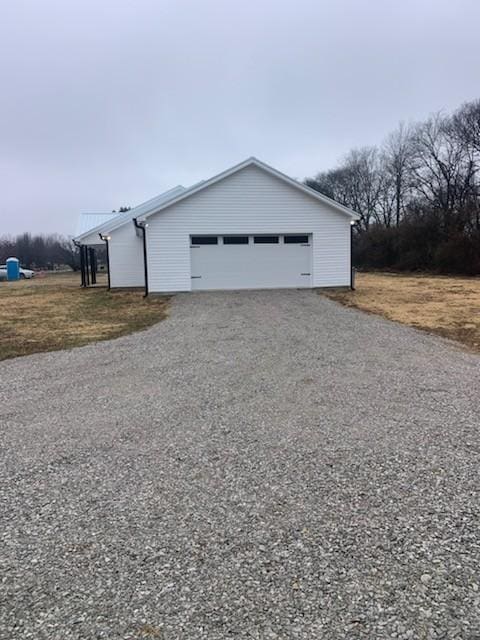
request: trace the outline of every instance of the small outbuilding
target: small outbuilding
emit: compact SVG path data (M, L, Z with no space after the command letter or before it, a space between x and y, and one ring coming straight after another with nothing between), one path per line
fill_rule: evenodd
M107 247L110 287L145 287L145 291L162 293L197 290L282 288L350 286L352 270L351 259L351 225L359 218L355 212L254 158L249 159L207 180L186 188L179 186L126 212L109 217L79 234L74 240L83 248L104 242Z

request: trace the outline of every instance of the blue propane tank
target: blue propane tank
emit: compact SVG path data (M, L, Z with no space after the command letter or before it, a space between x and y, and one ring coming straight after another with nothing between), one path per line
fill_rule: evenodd
M11 257L6 260L7 274L7 279L10 281L15 280L19 280L20 276L20 270L19 259Z

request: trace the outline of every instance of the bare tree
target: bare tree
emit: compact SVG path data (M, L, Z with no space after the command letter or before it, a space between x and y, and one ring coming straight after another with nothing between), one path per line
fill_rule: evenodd
M382 171L386 178L386 187L393 189L393 200L395 216L395 223L397 227L406 208L408 197L411 193L412 185L414 152L413 135L413 129L411 125L407 125L402 122L395 131L390 134L385 141L381 152L382 160ZM392 201L385 193L384 198L388 201Z
M475 177L470 183L472 193L470 199L471 221L473 229L480 230L480 183L478 177L480 169L480 99L472 102L466 103L457 110L449 121L449 134L464 143L472 164L472 169L475 173Z
M476 100L465 104L457 110L451 119L451 126L454 131L454 135L456 135L477 154L480 154L480 100Z
M345 206L351 206L352 198L351 180L350 169L343 165L338 168L317 174L315 178L306 180L307 185Z
M418 192L430 205L442 213L442 223L445 229L459 222L459 214L466 206L475 193L475 178L477 169L471 152L463 141L456 136L449 120L441 115L437 114L424 123L417 126L415 133L414 152L414 167L415 187Z
M379 219L379 205L381 200L382 178L379 168L379 155L376 147L366 147L359 149L354 149L349 152L340 166L336 169L318 174L315 178L305 181L309 186L323 193L329 197L354 210L360 215L360 224L363 229L368 230L371 221Z
M414 125L401 124L385 141L380 148L367 147L350 151L336 169L320 173L307 184L356 211L361 217L357 242L359 264L381 267L408 269L436 269L445 272L480 274L480 99L463 105L451 115L436 114L424 122Z
M345 161L350 180L351 206L361 217L361 225L366 231L373 220L379 223L383 222L381 212L382 195L385 187L385 182L380 170L379 153L376 147L364 147L360 149L354 149L346 156Z
M68 265L74 270L79 269L79 253L78 249L71 240L57 234L33 236L27 232L14 238L7 236L0 237L0 263L4 263L8 257L17 257L20 261L21 265L28 268L34 268L51 269L59 265Z

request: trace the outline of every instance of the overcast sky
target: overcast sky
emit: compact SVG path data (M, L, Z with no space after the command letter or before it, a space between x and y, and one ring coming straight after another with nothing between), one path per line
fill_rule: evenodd
M480 97L479 0L55 0L11 0L0 7L0 233L35 232L73 234L79 211L106 211L128 204L133 206L177 184L190 185L253 155L294 177L302 178L331 167L352 147L379 143L399 122L426 118L432 111L453 109L465 101Z

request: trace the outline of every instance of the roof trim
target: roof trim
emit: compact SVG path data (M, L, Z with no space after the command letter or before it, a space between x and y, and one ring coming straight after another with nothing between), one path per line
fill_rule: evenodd
M82 239L89 236L93 234L94 235L106 231L106 228L109 222L113 221L111 220L100 224L74 237L74 241L81 242ZM117 214L117 216L123 218L124 214ZM127 222L131 219L129 218L123 222Z
M162 204L178 195L186 189L180 185L178 185L158 195L151 199L132 208L125 212L113 214L111 219L75 237L74 239L81 242L82 239L91 235L91 234L106 233L113 231L127 223L131 222L134 217L137 217L146 211L154 209L158 209L158 204Z
M164 202L169 202L169 201L185 191L185 187L178 185L153 198L143 203L132 208L124 214L125 218L121 220L110 220L112 224L106 223L104 231L109 232L113 231L127 222L129 222L136 218L140 217L145 211L149 211L153 209L158 209L159 205L163 206Z
M104 225L113 221L119 214L112 212L98 212L92 211L90 212L82 212L79 216L75 233L75 237L84 236L91 233L91 229L93 229L100 225Z
M252 165L257 167L321 202L330 206L338 212L355 220L361 219L356 212L307 186L266 164L254 157L250 157L244 161L226 170L203 182L198 183L187 189L177 196L162 203L160 207L156 207L137 216L140 221L144 221L153 215L199 192L245 168Z

